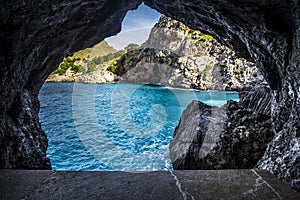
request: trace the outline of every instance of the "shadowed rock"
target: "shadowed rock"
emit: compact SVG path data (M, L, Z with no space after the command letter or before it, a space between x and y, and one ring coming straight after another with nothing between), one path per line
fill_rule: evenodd
M179 123L174 132L174 138L170 145L170 155L174 169L228 169L253 168L262 157L266 149L268 144L272 139L275 133L271 130L270 103L270 89L265 87L260 87L241 96L240 102L229 101L227 104L220 108L208 106L201 102L197 101L192 101L183 113Z
M0 168L35 169L51 169L49 159L46 158L46 152L48 143L47 138L40 125L38 116L39 108L38 93L44 81L49 75L58 65L62 61L63 57L68 56L81 49L91 46L107 37L118 33L121 29L121 22L128 10L136 8L142 1L119 1L115 0L105 1L43 1L26 1L0 1L0 80L0 164Z

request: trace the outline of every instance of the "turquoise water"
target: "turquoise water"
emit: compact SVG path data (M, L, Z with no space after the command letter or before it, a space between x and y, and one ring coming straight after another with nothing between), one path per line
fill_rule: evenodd
M238 100L238 94L230 92L203 91L187 90L143 85L127 84L91 84L57 83L45 83L40 93L39 98L41 102L40 120L49 140L47 155L50 159L54 170L168 170L172 169L169 158L168 145L171 139L175 128L180 118L181 113L194 98L210 105L222 106L228 99Z

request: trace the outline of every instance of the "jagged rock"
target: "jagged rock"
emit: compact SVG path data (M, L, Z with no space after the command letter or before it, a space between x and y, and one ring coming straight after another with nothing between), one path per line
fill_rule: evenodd
M37 169L51 169L50 162L45 153L48 147L47 138L44 133L38 120L39 104L38 100L36 96L25 89L17 94L11 110L9 110L9 115L4 122L2 118L0 131L1 139L1 146L2 150L0 156L1 168L10 168Z
M46 82L73 82L75 81L74 74L71 69L70 67L69 70L68 68L64 75L55 74L51 74L45 81Z
M271 129L271 113L270 98L271 96L270 89L265 87L256 87L255 89L241 96L240 102L229 101L226 105L220 108L208 106L201 102L197 101L192 101L183 113L179 123L174 132L174 138L170 144L170 155L174 169L216 169L253 168L262 157L270 141L272 140L274 133Z
M139 0L116 0L88 1L84 0L74 1L18 0L14 1L2 0L0 4L0 94L0 149L1 155L0 168L46 168L48 162L45 157L47 143L46 136L38 124L38 113L39 107L37 95L44 81L50 74L63 58L79 50L90 46L120 31L121 22L127 11L136 7L143 1ZM211 34L222 43L227 45L240 55L249 61L253 61L262 72L272 90L272 129L276 134L257 166L261 169L265 169L300 191L300 173L299 169L300 145L300 97L299 49L300 37L300 1L290 0L259 0L239 1L229 0L215 1L197 0L193 1L145 0L146 4L164 14L182 22L192 28ZM34 105L29 105L30 109L22 108L15 106L22 102L21 96L26 95ZM17 123L26 113L27 117L21 124ZM29 144L24 141L37 141ZM13 148L17 145L21 148Z
M170 157L173 164L173 169L205 169L214 168L207 162L202 162L201 160L206 158L207 154L216 146L223 128L226 116L225 113L226 113L224 109L220 109L217 107L212 107L198 101L192 101L185 110L182 114L179 124L176 128L174 134L174 138L171 142L169 147L170 151Z
M145 43L141 46L141 50L136 52L132 55L126 55L134 57L128 61L124 59L119 61L119 65L124 73L119 81L127 82L156 84L173 87L216 90L240 90L246 87L251 87L264 81L263 77L258 71L254 64L236 56L233 51L216 41L212 36L206 35L196 30L192 30L182 23L162 15L159 21L152 29L149 37Z
M127 11L136 7L142 2L129 0L123 1L50 1L39 1L35 0L15 1L13 2L5 0L0 2L0 94L0 168L35 169L51 169L49 161L46 157L46 152L48 143L47 138L40 125L38 116L39 108L38 93L45 80L64 58L71 55L76 51L89 47L111 35L118 33L121 29L121 22ZM28 102L27 107L21 102Z

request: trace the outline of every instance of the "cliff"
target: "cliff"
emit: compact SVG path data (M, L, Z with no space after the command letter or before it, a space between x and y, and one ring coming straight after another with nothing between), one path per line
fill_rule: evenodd
M120 81L138 83L146 83L155 84L173 87L190 88L205 90L240 90L243 88L251 87L264 81L262 76L257 69L254 64L238 57L232 50L218 42L211 36L200 32L200 31L191 29L182 23L162 15L159 21L152 29L148 40L141 46L141 50L135 53L132 59L121 59L118 64L123 72Z

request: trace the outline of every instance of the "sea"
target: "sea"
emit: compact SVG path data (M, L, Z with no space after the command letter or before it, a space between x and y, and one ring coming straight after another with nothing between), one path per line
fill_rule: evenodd
M198 100L209 105L221 107L229 100L239 101L238 92L202 91L187 89L180 89L148 85L142 85L121 83L101 84L59 83L45 83L40 91L39 98L41 106L39 115L40 121L49 141L47 155L51 162L53 170L118 170L127 171L172 170L168 146L173 136L174 130L180 119L181 114L192 100Z

